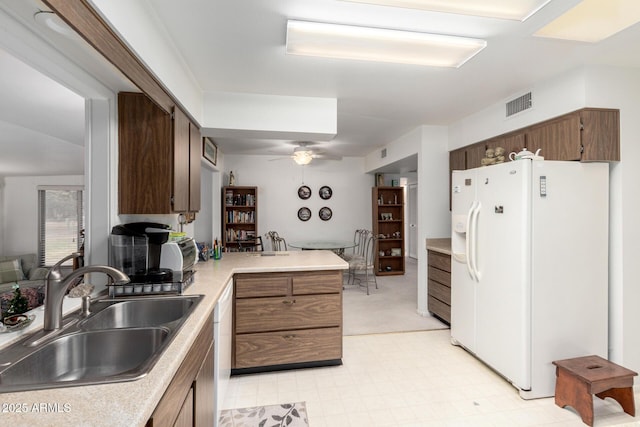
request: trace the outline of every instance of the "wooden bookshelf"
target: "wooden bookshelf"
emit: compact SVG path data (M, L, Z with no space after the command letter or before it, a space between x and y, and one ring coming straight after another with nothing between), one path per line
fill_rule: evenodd
M228 186L222 188L222 244L225 252L235 252L250 247L255 247L258 234L257 225L257 187L253 186Z
M372 228L374 235L378 236L377 247L375 251L374 268L377 275L403 275L405 271L404 217L404 187L372 187Z

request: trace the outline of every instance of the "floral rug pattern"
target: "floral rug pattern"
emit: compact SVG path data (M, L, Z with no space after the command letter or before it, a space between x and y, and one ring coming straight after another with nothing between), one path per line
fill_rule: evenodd
M308 427L308 422L305 402L273 405L225 410L221 411L219 423L219 427Z

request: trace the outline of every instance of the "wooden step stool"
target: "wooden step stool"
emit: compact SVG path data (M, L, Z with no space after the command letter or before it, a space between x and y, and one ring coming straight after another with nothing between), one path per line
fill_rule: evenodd
M600 398L611 397L619 403L625 412L635 417L635 406L633 388L633 378L637 373L597 356L596 355L561 360L552 362L556 367L555 403L560 407L571 406L577 411L586 425L593 426L593 393Z

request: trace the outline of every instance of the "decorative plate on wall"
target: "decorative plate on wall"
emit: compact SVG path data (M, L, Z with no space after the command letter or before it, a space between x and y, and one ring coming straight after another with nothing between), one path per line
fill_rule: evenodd
M319 217L324 221L328 221L332 216L332 210L328 207L324 207L320 209L319 213Z
M311 215L311 211L310 209L306 207L303 207L298 210L298 218L302 221L307 221L310 219Z
M328 186L322 186L319 191L319 194L322 199L327 200L331 198L332 194L332 189Z
M311 196L311 190L308 186L304 185L302 186L300 186L298 190L298 194L299 198L304 199L302 200L309 199Z

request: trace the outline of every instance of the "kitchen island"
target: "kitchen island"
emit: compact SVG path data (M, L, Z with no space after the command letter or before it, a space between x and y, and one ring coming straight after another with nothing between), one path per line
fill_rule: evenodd
M98 385L52 389L0 394L0 424L16 426L59 426L63 425L86 426L144 426L163 396L166 390L211 314L225 287L237 273L265 273L343 270L349 266L346 262L330 251L296 251L272 253L264 257L257 253L225 253L221 260L197 263L195 281L184 294L201 294L205 296L159 359L148 375L136 381ZM37 317L33 324L23 332L15 332L16 338L24 333L30 333L42 327L42 311L34 310Z

